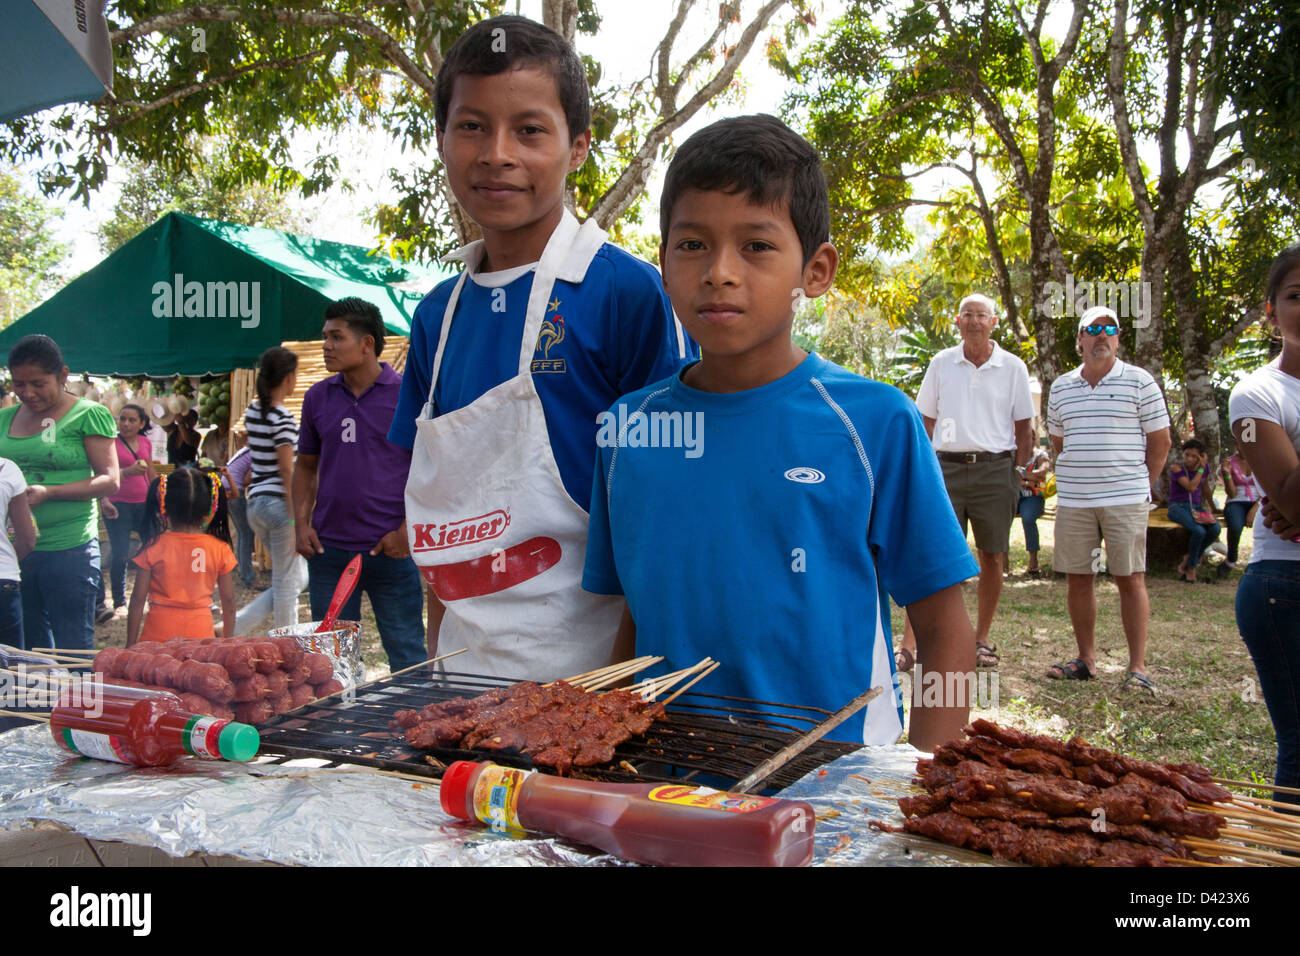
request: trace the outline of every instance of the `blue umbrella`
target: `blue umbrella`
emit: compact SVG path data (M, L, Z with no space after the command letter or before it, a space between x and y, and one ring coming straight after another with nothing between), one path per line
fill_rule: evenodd
M3 0L6 38L4 56L0 58L0 122L6 122L21 116L67 102L96 100L111 90L113 66L107 27L103 13L105 0Z

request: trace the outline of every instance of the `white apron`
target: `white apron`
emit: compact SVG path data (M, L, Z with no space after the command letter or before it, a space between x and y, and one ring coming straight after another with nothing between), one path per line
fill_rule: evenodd
M555 278L580 282L606 236L593 220L580 227L567 211L543 252L532 281L519 354L518 373L463 408L432 419L433 397L458 299L469 270L464 269L448 300L432 369L428 401L419 415L405 499L412 558L447 609L439 633L438 654L469 648L446 664L453 671L547 681L609 665L624 603L623 597L592 594L581 589L589 516L566 492L551 448L544 412L532 378L531 364ZM457 255L471 259L477 251L473 244Z

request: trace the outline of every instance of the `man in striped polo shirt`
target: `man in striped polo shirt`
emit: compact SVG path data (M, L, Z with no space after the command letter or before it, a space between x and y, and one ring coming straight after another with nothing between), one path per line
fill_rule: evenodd
M1049 668L1049 678L1085 681L1095 676L1095 573L1101 569L1101 540L1105 541L1107 562L1120 592L1121 614L1129 652L1128 672L1123 686L1155 690L1146 670L1145 655L1149 609L1145 580L1146 534L1152 486L1162 472L1171 444L1164 397L1149 372L1118 360L1118 316L1108 308L1098 306L1086 310L1079 322L1077 345L1084 364L1053 382L1048 405L1048 427L1054 456L1058 498L1053 569L1068 575L1068 607L1079 653L1075 659Z

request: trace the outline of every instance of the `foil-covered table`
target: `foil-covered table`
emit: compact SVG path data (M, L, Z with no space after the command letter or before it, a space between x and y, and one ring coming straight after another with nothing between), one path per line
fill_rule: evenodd
M623 861L558 839L512 837L453 819L441 811L438 786L350 767L320 768L321 761L239 764L185 759L169 768L140 769L71 756L54 745L45 726L31 726L0 734L0 827L15 829L50 820L91 839L155 847L177 857L202 852L291 865L413 866L418 865L623 865ZM906 745L860 749L810 774L780 795L809 801L817 810L815 865L975 865L992 863L986 856L944 847L921 837L870 831L868 820L901 821L895 798L907 792L918 752Z

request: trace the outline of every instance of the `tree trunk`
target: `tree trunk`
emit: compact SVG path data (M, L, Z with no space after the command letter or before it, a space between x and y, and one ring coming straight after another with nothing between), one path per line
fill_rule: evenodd
M1196 278L1193 271L1185 236L1180 236L1169 264L1169 276L1171 291L1177 304L1173 312L1173 320L1177 325L1183 360L1185 386L1189 416L1196 437L1205 444L1211 463L1218 460L1221 442L1218 407L1213 388L1209 343L1204 333L1205 325L1204 307L1196 293Z

